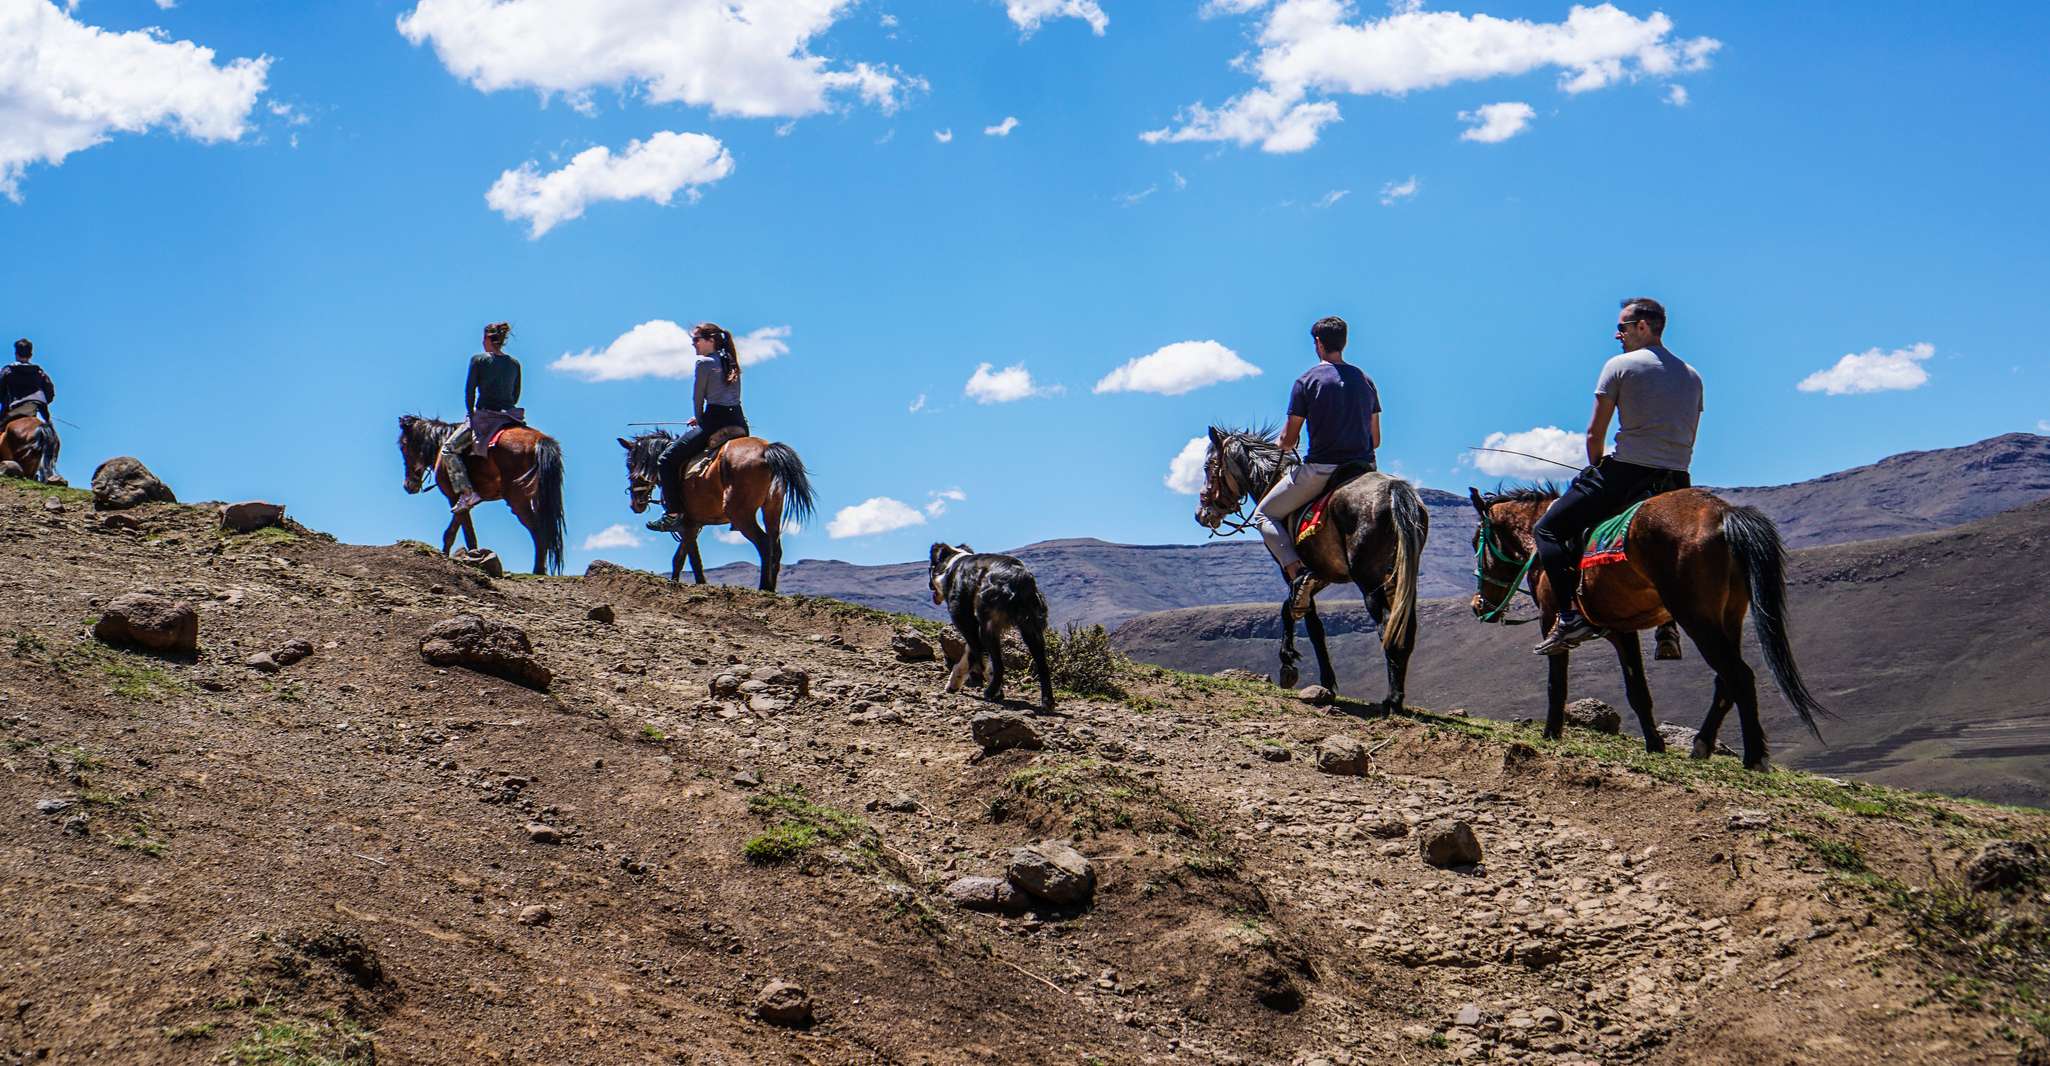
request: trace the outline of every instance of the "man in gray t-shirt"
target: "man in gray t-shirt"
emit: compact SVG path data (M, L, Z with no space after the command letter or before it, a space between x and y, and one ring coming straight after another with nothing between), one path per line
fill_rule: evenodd
M1665 309L1654 299L1639 297L1623 301L1615 336L1625 351L1605 364L1595 388L1595 404L1585 440L1590 464L1536 523L1534 534L1538 555L1560 613L1551 631L1534 650L1545 655L1559 654L1601 633L1578 610L1579 567L1586 530L1615 515L1643 496L1690 485L1688 469L1704 402L1700 374L1662 345ZM1614 455L1603 454L1611 417L1619 421Z

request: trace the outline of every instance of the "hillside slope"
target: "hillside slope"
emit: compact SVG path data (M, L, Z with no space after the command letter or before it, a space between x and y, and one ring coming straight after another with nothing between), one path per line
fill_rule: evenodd
M1802 547L1931 531L1959 525L2050 496L2050 437L2017 432L1956 448L1899 454L1869 465L1786 486L1716 489L1731 501L1760 507L1779 523L1789 546ZM1014 550L1038 575L1056 621L1116 625L1138 614L1186 607L1277 600L1281 592L1275 566L1257 539L1249 534L1238 539L1187 545L1124 545L1089 539L1047 541ZM785 566L780 585L785 591L828 596L881 609L939 618L926 591L924 562L867 566L827 560L806 560ZM1419 583L1425 599L1460 595L1471 589L1473 512L1465 494L1420 488L1431 522ZM757 568L738 562L707 571L709 581L754 587ZM1319 600L1335 609L1358 603L1356 589L1328 589Z
M1532 744L1529 730L1425 714L1371 720L1307 707L1263 685L1127 670L1123 698L1066 698L1063 717L1038 720L1045 748L980 755L966 720L988 704L939 692L940 666L897 663L887 649L898 620L832 601L685 588L600 563L580 578L490 580L412 545L350 547L302 530L223 537L209 508L153 504L108 523L70 494L0 483L0 538L13 564L0 579L0 902L0 1059L70 1063L878 1062L1665 1063L2003 1063L2038 1043L2050 968L2039 891L1968 894L1957 885L1958 864L1991 837L2050 840L2045 815L1641 754L1601 737ZM1070 837L1095 865L1093 902L1003 917L953 907L942 890L956 876L999 870L1013 846ZM556 680L546 694L421 658L427 628L463 611L523 628ZM146 588L196 605L202 651L189 663L104 647L86 629L116 595ZM1442 870L1418 860L1420 824L1444 816L1470 822L1486 861ZM808 989L816 1021L798 1030L758 1022L749 1005L772 978ZM1366 776L1319 774L1311 753L1332 735L1368 750ZM268 674L244 660L298 638L313 656ZM718 676L740 671L764 685L758 697L711 697Z
M1794 650L1809 685L1840 717L1823 723L1826 748L1807 736L1761 672L1762 711L1777 755L1791 765L1897 785L2007 802L2050 807L2050 619L2032 605L2050 598L2050 573L2040 564L2043 547L2050 544L2050 500L1942 532L1800 550L1790 554L1789 583ZM1544 664L1529 653L1536 628L1507 629L1476 623L1465 598L1425 604L1409 690L1411 698L1504 719L1544 714ZM1272 607L1252 604L1171 612L1130 620L1114 634L1120 648L1143 660L1204 673L1229 667L1272 671L1279 628ZM1363 610L1347 609L1326 620L1345 692L1378 695L1381 651ZM1707 707L1712 677L1690 646L1685 661L1647 663L1660 720L1696 725ZM1626 707L1613 652L1599 641L1574 654L1571 685L1575 696L1593 696ZM1762 659L1747 625L1747 660L1762 672Z

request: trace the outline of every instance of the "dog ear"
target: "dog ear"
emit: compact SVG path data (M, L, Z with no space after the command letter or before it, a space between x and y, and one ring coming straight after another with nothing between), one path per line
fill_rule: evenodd
M957 546L958 551L963 554L973 554L973 549L964 543Z
M1476 511L1484 518L1488 516L1488 507L1480 491L1476 488L1470 487L1470 499Z
M936 566L940 564L949 550L948 546L941 542L936 542L931 545L929 552L929 565Z
M634 444L630 441L624 438L616 438L617 442L625 449L630 452L634 449Z

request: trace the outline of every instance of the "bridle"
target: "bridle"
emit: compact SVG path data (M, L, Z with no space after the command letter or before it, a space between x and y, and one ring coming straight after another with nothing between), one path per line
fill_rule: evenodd
M1244 482L1243 476L1238 477L1230 440L1219 440L1218 463L1225 489L1237 502L1236 509L1220 519L1219 526L1209 529L1209 536L1214 538L1235 536L1257 525L1255 517L1247 512L1247 505L1251 498L1250 491L1239 486Z
M1517 575L1512 581L1504 582L1487 575L1488 565L1493 562L1515 565L1519 561L1497 546L1495 526L1487 512L1481 510L1475 551L1476 563L1474 574L1479 583L1479 594L1485 603L1490 586L1503 590L1499 600L1478 616L1482 622L1499 622L1505 625L1519 625L1531 622L1536 618L1510 619L1505 617L1518 592L1535 597L1524 585L1538 557L1534 551L1523 558Z

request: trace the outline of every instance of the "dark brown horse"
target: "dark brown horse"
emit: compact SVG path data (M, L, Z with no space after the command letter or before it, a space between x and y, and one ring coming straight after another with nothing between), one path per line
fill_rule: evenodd
M484 501L503 499L532 537L535 551L533 573L561 573L565 536L563 501L563 461L558 443L551 437L522 425L499 432L486 457L464 456L474 488ZM439 475L443 444L459 425L412 415L401 416L399 445L405 464L405 488L408 493L424 492L428 473L436 473L435 485L452 505L455 495ZM451 517L443 536L443 554L450 552L459 529L468 548L477 548L477 538L469 513Z
M62 480L57 474L56 465L61 444L53 427L30 414L5 420L4 427L0 427L0 461L12 461L19 465L28 478L48 483L61 484Z
M780 538L783 519L808 523L815 505L805 466L792 447L745 435L725 442L706 466L683 479L684 497L681 508L688 521L672 560L671 582L677 582L687 556L696 584L706 583L696 538L706 526L729 525L756 547L760 558L759 588L775 591L782 553ZM664 430L654 430L631 439L617 438L626 452L630 506L635 514L644 513L658 484L657 457L674 436ZM678 501L663 501L667 510L678 511Z
M1416 639L1418 574L1428 529L1428 516L1415 489L1406 481L1382 473L1368 473L1342 486L1330 501L1322 527L1298 548L1302 559L1316 577L1317 588L1344 583L1356 584L1381 635L1390 689L1382 705L1391 712L1403 708L1407 668ZM1282 451L1270 431L1212 428L1196 522L1215 532L1231 512L1259 501L1297 461L1295 454ZM1283 641L1279 683L1291 688L1299 681L1294 636L1296 618L1285 594L1281 609ZM1318 660L1321 685L1336 692L1336 680L1313 599L1302 619ZM1235 534L1248 526L1244 518L1233 522Z
M1579 597L1582 614L1605 631L1621 662L1628 701L1639 719L1648 752L1665 750L1654 722L1638 632L1673 620L1685 631L1716 675L1713 703L1694 741L1692 757L1708 758L1726 713L1734 704L1740 715L1746 768L1768 770L1766 737L1758 714L1755 675L1742 657L1743 618L1751 612L1765 659L1781 691L1810 731L1820 738L1814 715L1829 713L1807 692L1789 647L1784 578L1784 549L1772 520L1755 508L1732 505L1699 488L1655 495L1643 504L1628 530L1625 559L1585 570ZM1472 609L1483 621L1501 621L1518 590L1527 590L1539 606L1541 629L1549 630L1561 607L1541 567L1534 565L1533 526L1560 493L1547 485L1490 495L1469 490L1480 520L1474 539L1479 587ZM1549 656L1548 710L1544 736L1557 740L1563 733L1569 655Z

